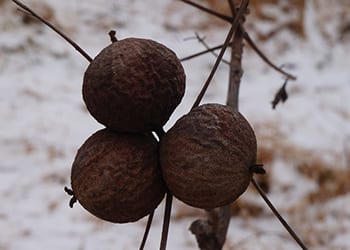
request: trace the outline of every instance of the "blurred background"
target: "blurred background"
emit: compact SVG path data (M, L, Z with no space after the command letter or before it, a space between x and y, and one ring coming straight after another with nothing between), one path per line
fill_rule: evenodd
M298 77L287 84L288 100L272 109L271 102L285 78L265 64L249 46L245 45L243 62L244 74L240 91L240 110L254 128L258 139L259 162L264 163L267 174L259 178L260 183L281 213L311 249L350 249L350 100L350 56L350 2L346 0L327 1L323 0L265 0L251 1L245 27L260 49L277 65ZM0 0L0 232L0 250L63 249L104 249L138 249L146 222L146 218L132 224L116 225L94 218L77 203L72 210L68 205L70 197L63 191L64 186L70 187L70 168L77 149L90 135L101 127L87 112L81 96L82 78L88 62L54 32L17 9L11 1ZM178 1L92 0L81 1L25 0L26 4L73 39L93 57L109 43L108 31L115 28L118 38L141 37L157 40L173 50L181 58L206 49L195 38L196 31L210 47L222 44L230 25ZM253 188L249 188L232 206L232 218L224 249L299 249L296 244L282 227ZM180 116L189 111L215 60L212 53L184 62L187 78L186 95L166 126L168 130ZM195 237L187 230L192 221L203 216L203 211L189 207L175 200L170 227L168 249L197 249ZM221 64L203 101L225 103L229 69L228 65ZM164 203L157 210L146 249L157 249L159 245ZM226 0L208 1L195 1L229 16L229 9ZM228 52L225 59L231 59Z

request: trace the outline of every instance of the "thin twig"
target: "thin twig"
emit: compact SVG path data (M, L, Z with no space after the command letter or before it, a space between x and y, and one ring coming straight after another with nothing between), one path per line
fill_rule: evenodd
M245 31L243 27L238 27L243 30L241 31L244 32L244 38L250 46L262 59L265 62L274 69L280 73L284 75L289 79L292 80L296 80L296 76L293 75L286 72L277 66L269 60L267 56L258 48L256 44L251 38L249 34ZM191 1L185 0L181 0L181 1L199 9L220 19L231 23L233 22L233 18L229 16L224 15L207 8ZM192 56L191 55L189 59L204 54L203 52L202 54ZM207 53L208 51L204 52ZM187 57L186 60L188 60Z
M251 181L254 186L260 195L264 200L269 207L277 218L289 233L298 244L301 248L301 249L306 250L308 249L302 241L297 235L295 232L284 219L279 213L272 203L271 202L265 193L259 185L255 180L253 177Z
M47 21L43 18L37 14L31 9L30 8L19 1L15 0L12 0L14 3L27 12L32 16L40 21L46 25L54 31L70 44L72 46L86 59L90 62L93 60L80 46L63 33Z
M185 0L179 0L181 1L188 4L205 12L214 16L218 17L218 18L226 21L230 23L234 22L233 21L233 18L229 16L227 16L217 12L205 7L191 1Z
M164 216L163 221L162 232L160 246L160 250L164 250L166 249L168 236L170 221L172 205L173 196L171 192L169 190L166 195L166 199ZM165 132L163 128L160 128L156 131L155 131L160 141L165 134Z
M210 49L210 45L209 47L208 45L205 41L205 38L201 38L197 32L195 32L196 38L208 51ZM213 51L211 51L212 55L214 55L217 59L218 55L218 54ZM227 60L223 59L222 58L222 62L229 65L230 64Z
M147 240L148 236L152 223L154 215L154 211L153 211L149 214L148 218L147 223L141 244L139 250L143 250Z
M211 52L222 48L223 46L223 44L217 46L210 48L209 48L206 50L199 52L183 58L179 60L184 61L189 60L202 55L206 54Z
M168 192L166 198L165 210L163 224L162 232L162 236L160 246L160 250L165 250L167 245L167 241L169 229L170 219L171 215L171 211L173 196L170 192Z
M228 2L231 12L232 16L235 16L236 12L236 9L233 1L231 0L226 1Z
M244 32L244 37L247 42L250 46L258 55L263 61L275 70L285 76L287 79L291 80L295 80L298 78L297 77L285 71L281 68L277 66L262 52L251 38L247 32ZM200 56L211 52L222 48L223 44L216 46L208 49L185 57L179 60L183 61L186 61ZM228 44L231 45L231 44L232 43Z
M261 58L261 59L271 67L291 80L295 80L297 79L296 76L293 75L288 73L279 67L277 66L260 50L247 32L245 32L244 35L245 40L247 41L250 46Z
M197 107L200 103L218 67L222 59L227 47L229 46L231 39L233 35L236 31L238 26L247 6L249 1L247 0L243 0L241 4L238 12L227 35L223 46L212 69L207 80L204 85L201 91L192 107L192 108Z

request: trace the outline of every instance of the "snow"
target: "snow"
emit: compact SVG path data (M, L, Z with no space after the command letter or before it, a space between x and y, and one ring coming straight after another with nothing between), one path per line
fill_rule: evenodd
M63 192L64 185L70 187L70 167L77 149L89 135L102 127L87 113L81 97L82 77L88 62L58 36L46 27L38 23L24 24L21 20L21 15L11 2L2 5L0 20L0 109L1 124L0 135L0 250L45 249L138 249L146 222L145 218L134 224L116 225L98 220L89 214L77 203L72 210L68 204L70 197ZM270 190L268 195L297 232L312 249L350 249L350 196L345 192L335 195L324 201L311 202L308 198L309 194L319 192L318 180L303 175L298 167L311 168L316 161L333 170L342 169L350 171L350 104L348 99L350 95L349 46L345 43L329 45L323 41L320 34L313 29L312 6L308 6L307 25L308 40L301 41L283 33L278 39L291 39L290 49L282 51L271 40L262 46L265 51L278 66L286 62L286 69L298 77L297 81L288 83L287 88L289 99L272 111L270 102L284 81L283 77L269 68L248 47L244 56L244 69L240 97L240 109L255 129L260 147L274 151L273 159L265 165L269 175ZM44 2L54 13L53 21L93 57L109 42L108 31L116 28L118 38L133 36L150 38L165 44L176 52L180 58L202 50L202 46L195 40L183 41L197 31L206 36L206 42L213 45L221 44L227 31L227 26L208 25L208 17L185 5L174 1L94 1L50 1ZM252 188L241 197L264 208L262 214L255 216L234 216L231 221L225 249L299 249ZM186 95L166 127L170 128L177 118L189 111L215 59L211 54L184 63L187 79ZM195 239L188 230L190 223L197 218L190 209L176 200L170 228L168 249L197 249ZM228 65L221 65L203 101L225 103L228 75ZM159 245L164 207L163 202L157 210L146 249L157 249ZM33 8L41 5L43 1L27 0L27 4Z

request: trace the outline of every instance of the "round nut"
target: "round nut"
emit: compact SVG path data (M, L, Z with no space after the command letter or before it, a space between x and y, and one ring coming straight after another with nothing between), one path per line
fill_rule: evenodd
M89 111L96 120L112 130L123 132L145 132L159 129L165 124L174 110L181 101L185 90L185 74L181 63L173 51L161 44L151 40L135 38L128 38L113 43L101 51L91 63L88 67L84 75L83 88L83 98Z
M161 166L164 179L171 192L180 200L194 207L209 209L226 205L232 202L240 196L247 188L252 177L252 172L249 168L256 163L257 146L254 132L247 121L240 113L235 111L228 106L217 104L207 104L195 108L186 115L179 119L176 123L165 135L161 140L160 153Z
M103 129L90 136L77 152L72 168L71 175L71 184L75 197L84 208L94 215L101 219L116 223L124 223L136 221L153 211L158 205L164 197L166 190L161 174L159 163L158 143L152 135L116 133L107 129Z

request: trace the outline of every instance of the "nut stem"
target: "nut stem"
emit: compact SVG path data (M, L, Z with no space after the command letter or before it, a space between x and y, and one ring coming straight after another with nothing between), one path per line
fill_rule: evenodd
M108 34L109 34L111 42L113 43L118 41L117 37L116 36L116 31L115 30L111 30Z

